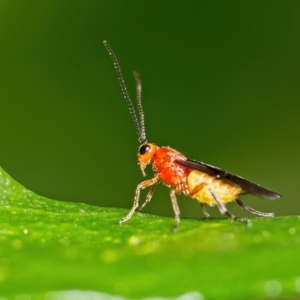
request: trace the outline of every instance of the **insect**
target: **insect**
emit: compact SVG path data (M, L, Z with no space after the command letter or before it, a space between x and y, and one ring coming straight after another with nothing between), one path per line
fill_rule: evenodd
M281 195L262 186L247 180L241 177L208 164L189 159L179 152L167 146L160 147L152 143L148 143L145 131L144 112L143 112L141 95L142 91L141 79L138 73L134 72L137 88L137 102L140 119L138 120L133 104L127 91L118 61L112 49L108 43L104 40L104 44L113 61L124 98L127 102L131 114L134 122L140 144L138 152L138 161L143 175L145 176L145 169L150 163L156 175L151 179L146 180L137 185L132 208L128 214L118 222L121 224L129 220L136 210L144 208L146 204L150 202L156 186L159 182L163 182L166 186L170 187L170 196L175 216L175 220L174 229L177 229L180 221L180 211L177 202L176 195L182 193L198 201L202 209L205 216L210 217L204 205L217 206L221 214L224 214L233 220L239 220L227 210L225 204L234 201L240 206L251 213L263 217L273 217L274 213L266 213L255 210L244 203L239 197L241 194L249 193L264 199L273 200L280 198ZM144 203L139 207L140 190L150 187Z

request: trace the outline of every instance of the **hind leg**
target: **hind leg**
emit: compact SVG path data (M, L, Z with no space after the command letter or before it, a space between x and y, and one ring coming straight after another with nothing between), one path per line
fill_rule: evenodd
M253 214L263 217L274 217L274 213L266 213L258 211L254 209L247 205L238 198L237 197L236 201L240 207L241 206L244 209L248 211Z
M224 204L216 195L210 188L209 191L212 196L216 202L216 204L218 208L221 213L221 214L225 214L230 218L235 221L237 221L243 223L247 225L249 225L249 221L247 220L241 220L237 219L234 215L229 212Z

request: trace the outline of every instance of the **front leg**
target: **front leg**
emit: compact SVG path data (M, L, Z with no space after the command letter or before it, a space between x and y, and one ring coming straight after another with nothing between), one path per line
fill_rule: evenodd
M156 184L155 182L155 184L151 186L150 190L149 190L147 195L145 201L138 209L140 211L145 207L147 203L149 203L152 197L156 187L157 182Z
M138 207L139 206L139 202L140 190L153 185L157 183L160 179L159 175L157 174L155 177L149 180L144 181L137 186L134 199L133 206L129 213L123 218L119 221L119 224L121 224L125 222L130 219L133 214ZM147 199L149 203L150 200L151 199ZM152 197L152 194L151 195Z

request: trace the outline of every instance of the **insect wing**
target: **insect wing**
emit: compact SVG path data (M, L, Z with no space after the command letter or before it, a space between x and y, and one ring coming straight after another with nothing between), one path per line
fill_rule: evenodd
M245 191L262 198L270 200L280 199L281 195L262 186L247 180L239 176L223 170L214 166L205 163L187 159L188 160L176 160L177 163L190 169L197 170L206 173L234 186L239 186Z

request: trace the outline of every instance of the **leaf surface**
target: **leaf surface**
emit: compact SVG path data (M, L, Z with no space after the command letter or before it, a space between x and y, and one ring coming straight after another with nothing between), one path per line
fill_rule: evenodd
M4 299L15 299L23 296L27 299L71 299L77 293L83 296L79 299L104 299L117 299L112 295L119 295L125 298L138 299L150 297L175 298L184 295L190 299L258 299L266 297L300 296L300 218L296 216L269 218L251 218L251 227L225 219L182 219L178 232L172 233L173 219L137 213L125 224L119 225L117 221L129 211L124 209L97 207L84 204L76 204L52 200L39 196L20 185L1 169L0 174L0 297Z

